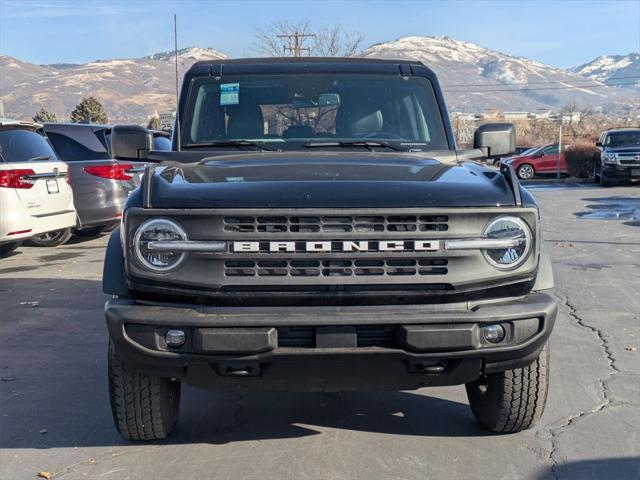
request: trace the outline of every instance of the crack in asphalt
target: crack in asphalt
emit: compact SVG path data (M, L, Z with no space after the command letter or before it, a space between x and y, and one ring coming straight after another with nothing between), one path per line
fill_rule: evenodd
M582 419L599 413L610 406L615 402L610 391L609 384L615 376L621 372L616 363L616 359L611 348L610 342L602 330L589 324L578 314L577 309L570 301L568 295L564 295L563 305L568 309L568 316L580 327L588 330L596 335L599 341L610 371L607 377L598 379L598 386L601 393L602 401L589 411L581 411L574 415L569 416L564 422L557 426L549 428L551 447L548 457L551 462L551 472L554 478L558 480L560 478L556 470L558 459L556 455L559 437L563 430L572 426Z

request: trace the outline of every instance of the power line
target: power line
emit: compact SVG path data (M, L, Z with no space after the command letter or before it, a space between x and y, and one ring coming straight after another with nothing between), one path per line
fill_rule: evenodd
M501 92L510 92L533 91L560 90L566 90L589 89L609 87L620 86L633 86L637 85L637 82L630 82L628 83L621 83L606 85L575 85L559 87L515 88L493 89L471 90L466 89L462 90L442 89L445 91L452 93L478 93Z
M516 84L510 84L514 87L524 85L540 85L560 83L571 83L594 82L600 82L599 80L586 79L560 80L552 81L530 82L524 82ZM449 87L487 86L508 86L510 85L503 82L501 83L482 83L472 84L468 83L450 84L441 84L442 87ZM631 76L622 76L613 78L610 80L631 79L640 79L640 76L636 75Z

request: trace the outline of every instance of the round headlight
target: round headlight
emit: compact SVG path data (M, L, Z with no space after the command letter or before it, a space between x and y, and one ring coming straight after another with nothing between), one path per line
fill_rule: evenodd
M138 227L134 239L134 247L137 258L143 266L150 270L158 272L165 272L175 268L186 258L186 253L163 249L153 249L148 247L151 242L182 241L187 240L187 236L183 229L173 221L166 219L153 219L145 222Z
M489 249L483 250L483 254L488 262L495 267L501 269L512 269L522 264L528 256L532 247L532 237L531 232L527 224L520 218L508 216L504 216L495 219L488 224L483 233L484 238L493 239L514 240L514 245L506 248Z

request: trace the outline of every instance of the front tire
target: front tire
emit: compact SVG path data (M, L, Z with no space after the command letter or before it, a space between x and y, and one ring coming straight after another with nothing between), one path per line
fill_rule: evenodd
M535 171L532 165L528 164L522 164L517 168L516 173L519 179L524 180L528 180L534 177L535 173Z
M174 429L178 419L181 387L180 382L150 375L129 369L110 340L109 344L108 365L109 389L112 413L115 425L120 434L126 439L133 440L160 440L166 438Z
M36 235L30 238L30 242L35 245L41 247L53 247L61 245L68 241L72 234L72 228L68 228L44 233Z
M611 185L610 181L607 178L604 172L604 171L601 170L599 177L599 182L601 186L606 187Z
M485 428L494 432L507 433L513 433L528 429L540 419L545 408L548 390L549 368L549 347L547 342L541 351L538 358L528 366L486 375L474 382L466 384L466 389L471 409L478 422Z

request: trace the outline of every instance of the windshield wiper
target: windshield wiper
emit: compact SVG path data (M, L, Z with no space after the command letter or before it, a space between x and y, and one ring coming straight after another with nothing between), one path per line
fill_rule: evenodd
M27 160L28 162L35 161L47 161L51 159L51 156L43 155L41 156L37 156L30 158Z
M247 140L222 140L218 141L213 141L207 142L186 144L181 147L186 149L190 148L209 147L241 147L245 146L250 147L255 147L263 151L273 151L273 149L269 148L264 145L260 143Z
M304 145L305 148L339 147L363 147L368 149L375 152L374 147L381 148L386 148L397 151L404 151L404 149L387 142L377 141L359 140L357 141L349 141L327 142L309 142Z

